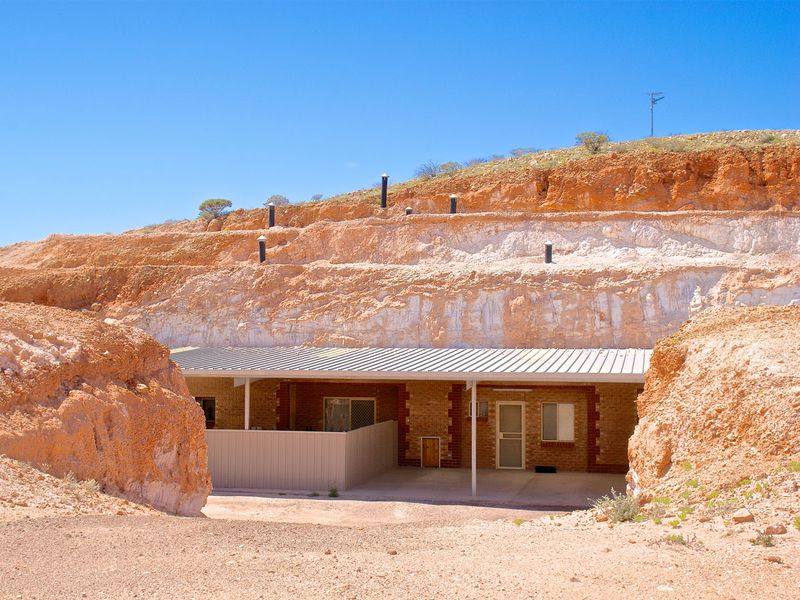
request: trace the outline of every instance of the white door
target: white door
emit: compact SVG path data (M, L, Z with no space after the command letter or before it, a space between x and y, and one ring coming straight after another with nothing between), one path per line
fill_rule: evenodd
M514 469L524 469L524 402L497 402L497 442L496 446L497 468Z

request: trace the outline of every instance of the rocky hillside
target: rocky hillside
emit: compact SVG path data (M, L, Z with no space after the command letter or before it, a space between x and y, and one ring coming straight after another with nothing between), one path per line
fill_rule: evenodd
M106 325L92 316L45 306L0 303L0 455L27 462L47 473L76 482L95 480L98 489L178 514L198 514L211 488L206 462L203 412L190 396L179 370L169 359L167 350L144 333L129 327Z
M217 221L180 222L112 236L59 236L0 249L0 298L93 311L98 317L140 327L167 345L265 345L286 344L412 346L651 346L701 308L719 305L789 304L800 300L800 131L708 134L613 145L595 157L576 147L479 164L427 180L414 180L389 187L389 209L380 210L376 188L317 202L278 208L278 226L266 231L264 209L236 211ZM267 262L259 265L256 237L267 236ZM544 241L555 243L555 264L543 264ZM446 214L450 193L459 194L459 215Z
M661 497L709 502L717 502L738 490L740 506L752 505L761 499L770 499L772 505L790 513L800 510L800 330L800 307L760 307L710 310L693 319L673 335L659 342L654 352L644 392L638 399L639 423L629 445L630 472L629 483L632 491L646 498Z

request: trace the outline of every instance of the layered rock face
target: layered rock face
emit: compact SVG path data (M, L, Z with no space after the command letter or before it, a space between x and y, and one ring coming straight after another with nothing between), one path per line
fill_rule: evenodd
M368 190L316 203L278 208L278 227L266 231L264 210L237 211L214 223L190 222L112 236L53 236L40 242L18 244L0 249L0 298L94 311L99 317L142 328L166 345L326 345L528 347L650 347L702 308L719 305L789 304L800 300L800 147L776 146L746 150L733 148L690 153L608 154L546 168L528 156L465 170L456 174L391 187L388 210L378 208L378 190ZM263 233L267 238L267 262L259 265L256 238ZM445 214L450 192L459 193L459 215ZM544 264L544 241L555 243L555 264ZM406 205L414 206L415 214L403 214Z
M706 493L736 485L744 479L760 479L776 469L785 470L790 461L800 459L800 337L800 307L760 307L756 308L712 309L691 320L675 334L659 342L654 351L643 394L638 399L639 422L629 445L630 471L628 477L631 491L644 497L669 496L703 487Z
M207 468L204 414L190 396L179 370L169 359L168 351L146 334L132 328L98 322L94 316L50 307L0 302L0 454L32 464L60 478L72 473L77 480L95 479L105 491L177 514L198 515L211 489Z

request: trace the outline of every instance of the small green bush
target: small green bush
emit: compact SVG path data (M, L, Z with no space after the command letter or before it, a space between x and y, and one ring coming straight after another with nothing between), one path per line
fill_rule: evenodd
M511 522L516 526L521 526L524 522L525 524L525 520L521 518L516 518Z
M442 163L439 167L439 174L451 174L460 169L461 167L460 163L453 161L447 161L449 162Z
M691 462L687 461L680 462L680 466L683 471L687 472L691 471L693 467L692 466Z
M699 485L699 483L697 479L689 479L691 480L687 481L687 486L693 488L697 488Z
M199 206L199 217L208 220L214 219L227 214L227 210L232 206L232 201L225 199L209 199L202 202Z
M328 496L332 498L335 498L339 496L338 490L336 486L332 486L329 490Z
M759 142L762 144L772 144L778 141L778 137L772 133L766 133L760 137Z
M676 528L680 526L681 524L681 520L679 519L673 519L669 521L668 524L674 528Z
M793 519L793 525L795 529L800 530L800 516L795 516Z
M582 132L576 136L576 143L579 145L583 145L590 153L595 154L599 153L605 144L607 144L610 140L609 135L599 132Z
M765 547L771 547L775 546L775 542L772 535L768 535L760 531L757 536L751 540L750 540L752 545L757 545Z
M639 503L637 498L623 494L619 494L612 488L610 496L606 495L594 501L593 506L607 517L612 522L623 522L633 520L639 512Z
M790 472L800 472L800 461L794 461L794 460L789 463L788 467Z
M668 543L673 544L686 545L687 541L682 534L667 534L664 539Z

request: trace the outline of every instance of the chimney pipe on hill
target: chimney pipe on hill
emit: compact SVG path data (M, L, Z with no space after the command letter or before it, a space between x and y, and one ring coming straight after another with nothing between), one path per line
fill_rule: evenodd
M267 239L264 235L260 235L258 239L259 253L259 262L261 263L265 262L266 258L266 239Z
M381 194L380 205L383 209L387 208L388 183L388 176L385 172L381 177Z
M411 207L407 207L405 210L405 214L407 215L411 215L413 213L413 209Z
M456 214L457 210L457 196L454 194L450 196L450 214Z
M545 244L545 263L553 263L553 243L548 240Z
M268 227L271 228L275 226L275 205L271 201L268 205Z

